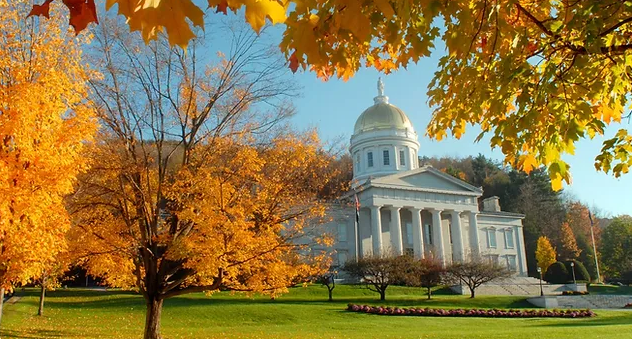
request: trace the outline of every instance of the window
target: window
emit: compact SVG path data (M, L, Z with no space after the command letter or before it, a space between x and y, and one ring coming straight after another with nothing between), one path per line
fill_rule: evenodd
M507 255L507 267L512 271L516 271L516 266L517 268L516 261L516 256L512 255Z
M511 229L506 229L504 233L505 239L505 248L510 249L514 248L514 243L513 230Z
M409 256L413 256L414 254L414 249L409 247L404 249L404 255Z
M389 166L390 164L390 160L389 151L387 150L383 150L383 163L385 166Z
M488 248L495 248L497 247L496 242L496 230L493 228L489 228L491 229L487 229L487 236Z
M340 266L344 266L348 260L348 257L347 252L343 252L341 251L337 253L337 257L338 265Z
M430 245L433 243L432 238L433 240L432 231L432 227L430 224L426 224L425 226L424 224L425 243Z
M372 152L368 152L367 155L367 161L368 167L373 167L373 154Z
M488 255L488 259L490 264L498 265L499 261L499 255Z
M406 234L406 238L407 236L406 242L408 245L412 245L413 243L413 233L412 224L410 223L406 223L405 226Z
M400 150L399 153L400 160L400 164L401 166L405 166L406 163L405 158L405 152L404 150Z
M347 240L347 229L346 224L339 224L338 227L338 241L342 242L346 242Z

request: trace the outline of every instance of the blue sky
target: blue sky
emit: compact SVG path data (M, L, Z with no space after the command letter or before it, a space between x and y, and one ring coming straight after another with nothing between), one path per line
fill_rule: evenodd
M377 95L376 85L378 77L382 76L385 86L385 94L390 97L390 102L406 112L420 137L420 156L438 156L465 157L481 153L497 160L502 160L502 154L499 149L492 150L487 138L476 144L474 140L480 130L476 127L470 127L461 139L448 138L438 142L425 137L425 128L431 117L431 111L427 103L426 87L437 69L435 58L421 60L418 64L388 75L383 75L372 69L362 69L353 78L346 82L335 79L324 82L316 77L313 73L300 71L294 75L295 79L304 88L302 97L294 101L298 113L292 120L298 128L317 127L324 140L342 136L348 144L356 120L363 110L373 104L373 97ZM618 179L594 169L594 158L600 152L602 137L592 140L582 140L577 145L576 154L565 158L571 166L573 184L564 188L566 192L606 216L615 216L621 214L632 214L632 208L628 198L628 190L632 188L632 174ZM611 125L606 131L606 137L611 137L620 128L631 128L627 121L620 124Z

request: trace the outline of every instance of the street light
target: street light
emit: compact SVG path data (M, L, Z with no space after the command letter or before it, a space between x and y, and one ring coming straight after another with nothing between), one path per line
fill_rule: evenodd
M540 296L544 296L543 292L542 281L542 271L541 267L537 267L537 272L539 273L540 281L539 279L540 291Z
M574 262L571 261L570 265L572 269L573 280L575 287L576 290L577 288L576 278L575 274L574 267L575 266Z

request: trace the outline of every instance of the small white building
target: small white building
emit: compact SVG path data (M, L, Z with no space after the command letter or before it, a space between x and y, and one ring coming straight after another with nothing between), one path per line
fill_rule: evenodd
M329 225L337 239L335 264L340 265L359 256L389 254L410 254L417 258L433 255L444 263L465 260L470 256L480 256L507 266L521 276L526 276L526 262L522 221L523 215L501 211L497 196L482 200L482 209L479 208L479 198L484 194L481 189L431 167L418 165L419 142L414 128L404 111L389 103L380 79L378 85L378 96L374 98L374 104L363 112L358 119L350 143L350 151L353 158L353 174L352 191L346 196L350 202L357 196L359 203L359 221L356 225L355 203L331 208L330 213L332 220Z

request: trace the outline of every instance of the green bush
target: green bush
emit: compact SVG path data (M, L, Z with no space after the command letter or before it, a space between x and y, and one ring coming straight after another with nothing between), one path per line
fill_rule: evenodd
M549 266L544 276L544 280L550 283L557 284L563 284L567 283L568 279L569 272L563 262L556 262Z
M574 265L575 278L577 282L590 282L590 275L585 267L582 262L575 260L571 260L564 263L568 272L567 281L573 282L573 273L570 263L574 261L575 267Z

